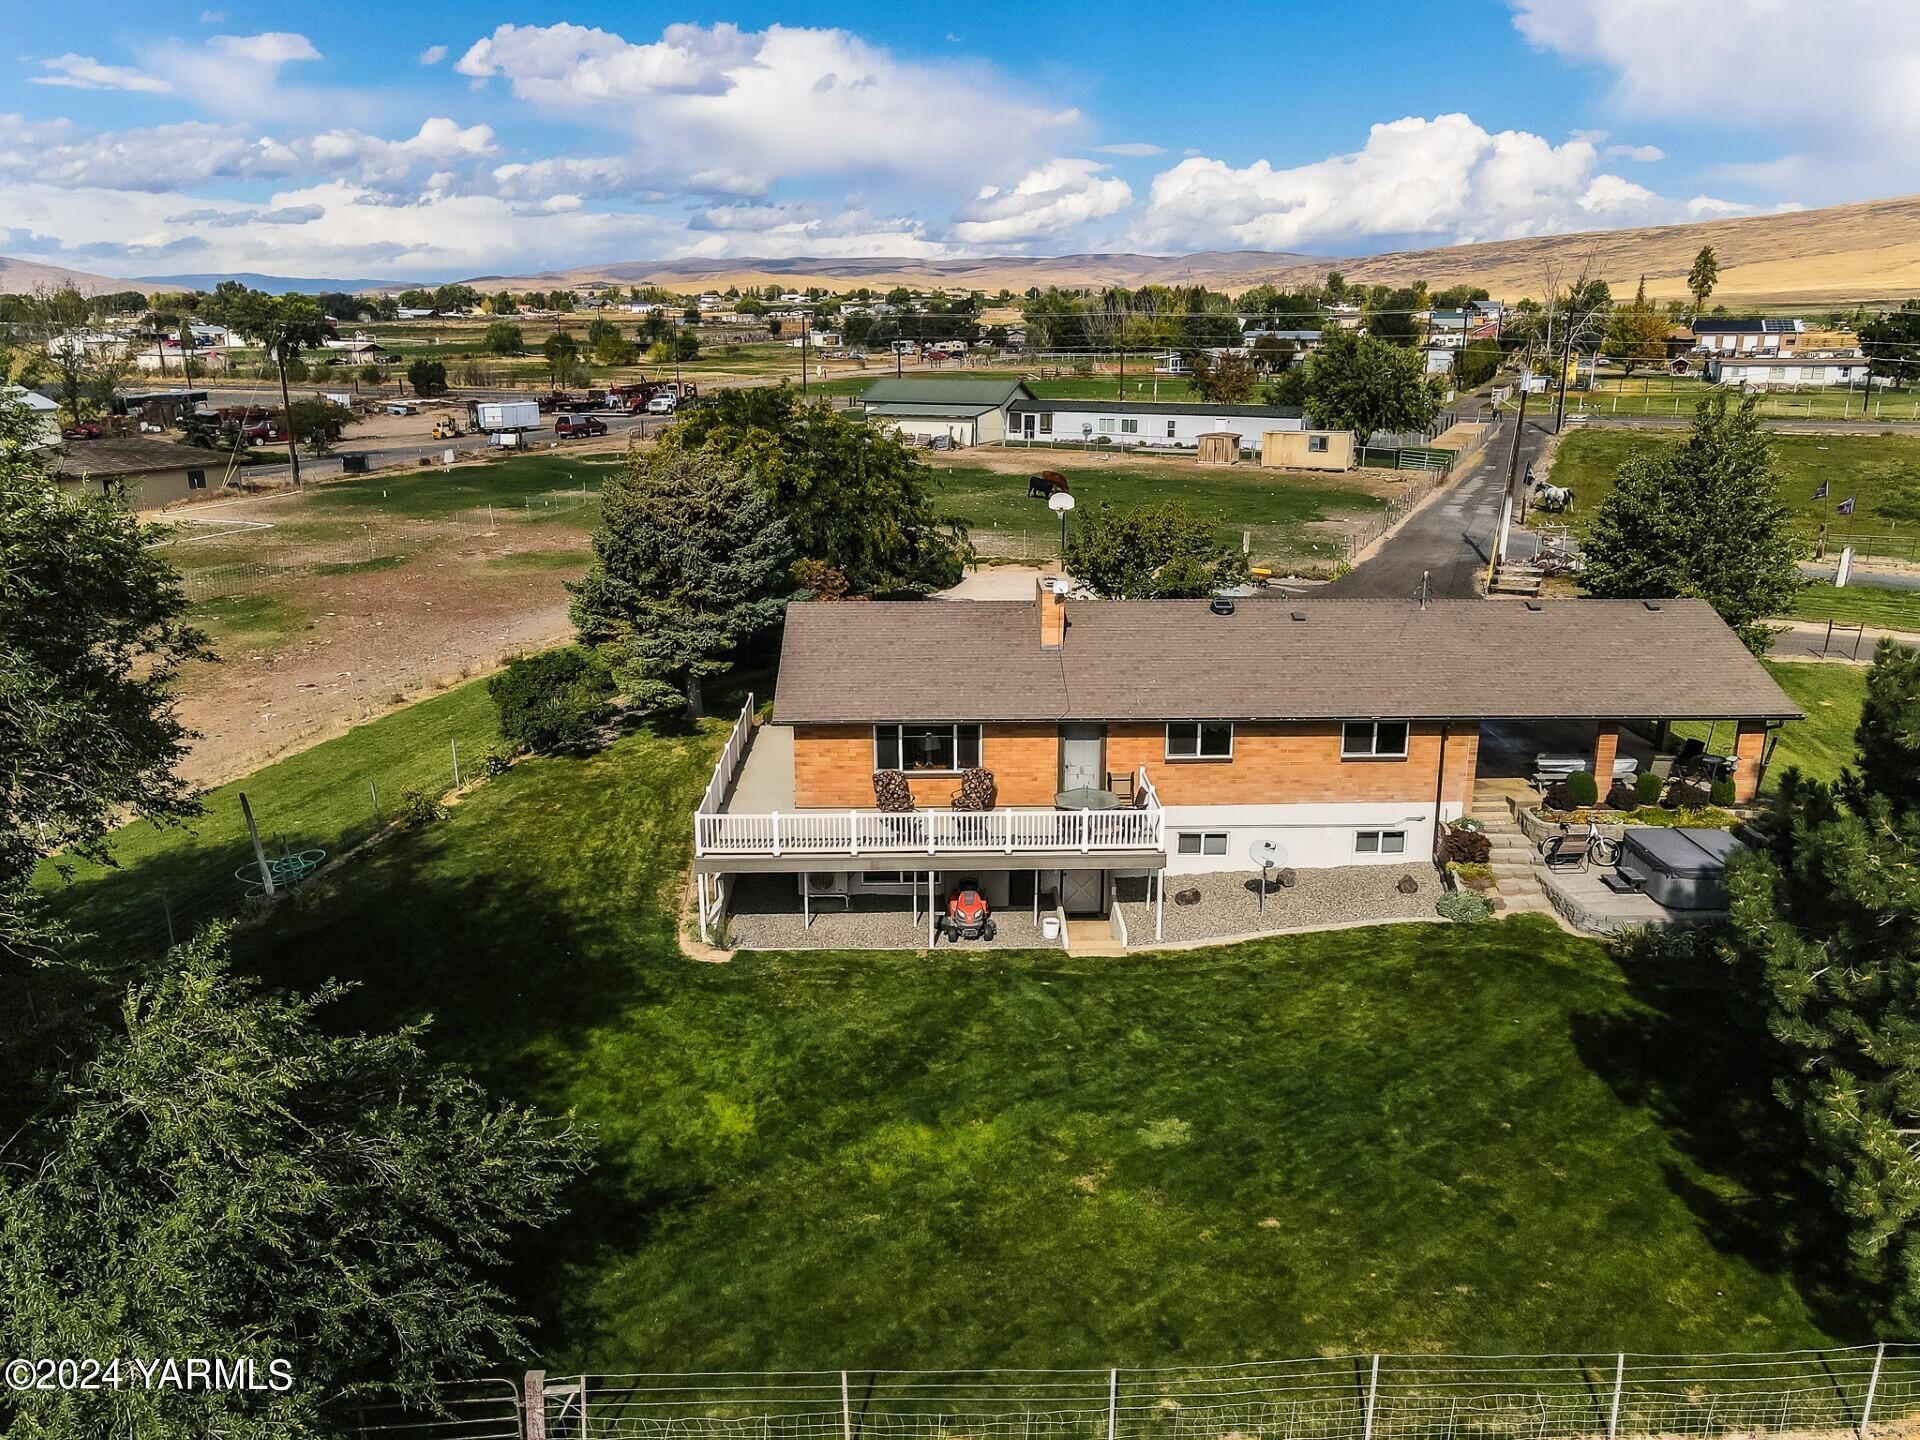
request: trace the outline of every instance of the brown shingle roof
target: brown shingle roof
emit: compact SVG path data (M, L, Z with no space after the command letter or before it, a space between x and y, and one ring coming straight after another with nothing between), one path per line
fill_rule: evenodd
M212 469L218 466L222 457L216 452L180 443L130 436L102 438L69 442L56 467L58 475L65 479L77 479L83 475L98 478L155 473L178 469Z
M1233 616L1214 616L1204 601L1069 601L1067 641L1059 650L1041 650L1035 606L1021 601L794 604L788 610L773 718L780 723L865 723L877 721L1099 721L1185 719L1478 718L1483 719L1798 718L1801 712L1704 601L1546 601L1540 609L1499 601L1445 601L1423 609L1408 600L1240 600Z

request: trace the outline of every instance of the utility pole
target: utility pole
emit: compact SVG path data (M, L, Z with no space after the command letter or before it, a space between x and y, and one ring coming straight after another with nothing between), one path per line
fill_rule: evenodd
M1521 438L1524 427L1531 370L1523 369L1520 379L1520 403L1510 450L1509 469L1498 527L1491 550L1488 569L1489 584L1504 556L1512 520L1515 511L1520 469Z
M807 396L810 322L810 317L803 314L801 321L801 356L802 362L801 391L803 402Z

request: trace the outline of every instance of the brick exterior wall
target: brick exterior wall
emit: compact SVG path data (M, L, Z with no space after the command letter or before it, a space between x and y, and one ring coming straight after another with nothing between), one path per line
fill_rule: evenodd
M872 726L797 726L794 735L794 778L796 805L801 808L871 808L874 804ZM1007 806L1051 806L1058 787L1059 748L1056 729L1052 726L999 724L983 726L981 764L995 775L998 803ZM943 774L908 778L917 805L928 808L946 807L959 783L957 775Z
M1341 760L1339 724L1237 724L1232 761L1170 762L1164 758L1164 726L1132 724L1109 726L1105 769L1116 774L1146 768L1164 805L1239 805L1269 803L1384 802L1431 803L1435 793L1442 727L1436 724L1414 726L1407 759ZM873 751L870 726L798 726L794 738L795 797L799 808L871 808ZM1039 725L988 725L982 729L982 764L995 775L1000 805L1049 806L1058 787L1059 744L1055 727ZM1445 802L1470 804L1478 749L1478 728L1470 723L1454 727L1447 738ZM958 782L952 775L908 779L919 806L946 806Z
M1438 782L1442 726L1422 723L1411 728L1406 759L1342 760L1339 723L1266 723L1237 724L1232 761L1166 761L1164 726L1157 724L1117 724L1109 728L1108 769L1115 772L1145 767L1164 805L1235 805L1269 803L1432 802ZM1470 800L1478 745L1478 726L1466 723L1448 737L1445 800L1463 804Z

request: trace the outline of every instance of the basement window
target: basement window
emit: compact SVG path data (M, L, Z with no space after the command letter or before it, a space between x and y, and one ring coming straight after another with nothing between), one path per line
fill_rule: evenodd
M1177 833L1177 853L1183 855L1210 855L1223 856L1228 853L1228 832L1201 832L1190 831Z
M1406 833L1402 830L1360 830L1355 832L1355 854L1360 855L1396 855L1405 853Z

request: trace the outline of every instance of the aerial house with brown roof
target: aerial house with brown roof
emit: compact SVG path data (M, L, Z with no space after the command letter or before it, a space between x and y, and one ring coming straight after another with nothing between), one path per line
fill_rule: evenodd
M1628 725L1690 718L1719 721L1740 801L1758 790L1770 731L1801 713L1706 603L1697 601L1413 602L1362 600L1070 601L1060 583L1043 578L1032 601L801 603L789 607L771 723L756 726L745 711L693 820L703 926L721 914L733 879L773 873L809 896L890 892L931 910L946 876L969 876L996 907L1056 906L1068 916L1107 914L1119 881L1144 882L1159 916L1168 875L1258 871L1256 845L1295 868L1428 864L1443 825L1468 811L1478 776L1499 757L1558 750L1605 777L1639 740Z

